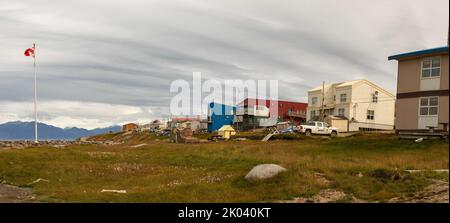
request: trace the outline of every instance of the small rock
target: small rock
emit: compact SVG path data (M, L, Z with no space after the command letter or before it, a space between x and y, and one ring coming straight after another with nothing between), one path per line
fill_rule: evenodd
M249 181L266 179L271 178L277 175L281 172L286 171L286 169L278 165L274 164L262 164L255 166L245 177L245 179Z
M357 176L360 178L364 177L363 176L363 175L360 171Z

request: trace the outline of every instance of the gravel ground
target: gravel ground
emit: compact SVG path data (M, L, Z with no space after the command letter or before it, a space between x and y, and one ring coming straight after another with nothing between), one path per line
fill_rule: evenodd
M30 202L34 202L34 198L32 195L32 190L29 188L22 188L5 184L0 184L0 203L17 203Z

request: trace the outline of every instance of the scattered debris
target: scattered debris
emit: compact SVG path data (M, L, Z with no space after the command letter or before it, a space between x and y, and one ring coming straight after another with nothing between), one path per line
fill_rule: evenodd
M448 137L448 132L399 132L398 134L398 138L400 139L404 139L419 140L418 142L420 142L425 139L447 139Z
M110 166L115 172L120 173L132 174L141 172L143 168L143 166L142 164L134 163L117 163L115 164Z
M259 180L271 178L277 175L281 172L286 171L286 169L278 165L274 164L262 164L255 166L245 177L245 179L251 181L255 180Z
M360 171L357 176L360 178L364 177L363 176L363 175Z
M172 141L176 143L198 143L199 141L199 139L195 137L193 137L193 131L191 128L187 127L180 130L181 129L174 129L174 134L172 134Z
M28 185L31 185L42 181L46 182L50 182L50 181L45 179L39 178L34 181L29 183Z
M102 188L101 193L109 192L114 193L126 194L128 192L125 190L113 190L107 189L103 189Z
M182 184L182 181L174 180L176 181L173 181L167 184L166 186L169 187L177 186Z
M261 141L265 141L264 142L269 140L274 134L275 136L275 133L270 133L264 137Z
M114 152L87 152L87 155L92 158L108 158L112 156L120 155L121 154L117 154Z
M443 172L447 172L448 174L449 170L450 169L437 169L433 170L403 170L406 172L413 173L422 172L431 171L440 173Z
M143 143L141 144L130 146L133 148L137 148L148 145L147 143Z
M75 145L92 144L96 142L91 142L75 140L43 140L38 142L40 143L36 144L35 145L34 141L24 140L10 141L6 141L0 140L0 149L22 149L30 147L36 147L51 146L56 148L60 148L64 146Z
M423 142L424 139L423 138L419 138L414 141L419 143L422 142Z
M260 141L268 141L271 137L275 135L280 134L280 133L276 127L272 127L267 130L271 131Z

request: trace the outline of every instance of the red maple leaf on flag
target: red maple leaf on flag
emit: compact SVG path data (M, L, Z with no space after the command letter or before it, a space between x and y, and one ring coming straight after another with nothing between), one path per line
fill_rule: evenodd
M27 56L33 56L34 58L35 52L34 46L33 48L29 48L25 50L24 55Z

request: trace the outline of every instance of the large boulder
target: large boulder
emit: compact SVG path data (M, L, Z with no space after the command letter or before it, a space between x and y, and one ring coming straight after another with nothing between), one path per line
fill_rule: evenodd
M271 178L277 175L281 172L286 171L286 169L278 165L274 164L262 164L255 166L245 177L246 180L250 181L261 180Z

